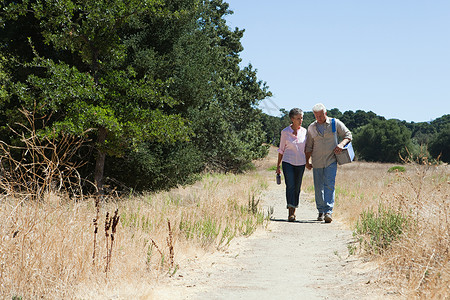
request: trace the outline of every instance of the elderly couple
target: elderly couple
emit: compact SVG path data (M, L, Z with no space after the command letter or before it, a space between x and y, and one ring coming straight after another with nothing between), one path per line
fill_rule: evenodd
M307 129L301 127L303 119L303 110L296 108L292 109L289 114L292 124L281 131L280 145L278 151L277 174L281 174L280 165L281 163L286 186L286 193L287 207L289 211L288 217L288 221L292 222L295 221L295 209L298 207L301 184L305 167L309 170L313 169L313 174L315 193L315 200L318 213L317 221L325 221L325 223L331 223L335 194L335 180L337 169L337 163L335 155L343 151L344 146L352 140L352 134L340 120L335 119L335 130L332 129L332 119L327 117L326 108L322 103L318 103L313 108L313 112L316 119ZM335 133L343 139L338 145ZM312 165L310 162L310 157L312 160Z

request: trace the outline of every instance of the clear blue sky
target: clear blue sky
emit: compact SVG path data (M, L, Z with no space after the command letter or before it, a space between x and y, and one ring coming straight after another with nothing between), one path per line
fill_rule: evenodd
M450 0L382 0L374 1L352 0L226 0L234 14L226 17L229 27L245 29L243 41L244 50L241 55L243 65L252 64L258 71L258 78L266 82L273 94L272 99L262 101L261 108L267 105L269 114L278 115L276 107L289 109L295 106L310 112L314 103L321 102L328 108L338 108L342 111L359 109L373 112L384 117L417 122L428 121L450 113Z

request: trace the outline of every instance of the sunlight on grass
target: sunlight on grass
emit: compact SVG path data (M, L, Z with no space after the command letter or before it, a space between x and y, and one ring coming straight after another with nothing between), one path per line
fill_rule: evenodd
M349 227L354 228L355 237L360 243L360 249L354 244L349 245L349 254L363 253L377 256L382 262L381 266L382 276L389 278L408 296L424 298L434 298L438 295L449 294L450 264L450 219L446 216L450 215L450 167L446 165L425 165L409 164L404 167L386 164L356 162L339 168L336 180L337 196L335 215L346 222Z

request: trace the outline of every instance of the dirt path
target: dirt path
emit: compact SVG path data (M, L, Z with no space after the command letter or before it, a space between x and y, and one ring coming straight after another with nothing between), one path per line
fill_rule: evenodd
M347 246L352 240L352 232L346 229L336 220L329 224L315 221L317 214L314 206L311 201L312 195L302 193L300 206L296 213L297 221L293 223L286 222L286 213L284 194L284 185L277 186L275 183L271 183L263 197L264 207L274 207L274 216L267 230L261 229L249 238L236 238L227 251L205 256L181 270L171 279L163 283L163 287L154 292L154 299L323 299L381 299L392 298L388 292L382 290L375 282L377 274L373 265L366 263L354 256L349 256Z

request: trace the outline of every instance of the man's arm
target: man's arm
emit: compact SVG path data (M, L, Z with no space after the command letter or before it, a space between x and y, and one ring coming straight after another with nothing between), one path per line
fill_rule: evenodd
M305 153L306 163L305 167L309 170L311 170L313 166L312 165L310 161L310 160L314 146L314 139L311 135L311 130L312 132L311 126L309 126L307 132L307 136L305 148Z
M345 146L346 145L352 140L352 134L342 121L338 120L337 121L336 123L337 127L337 134L342 137L343 137L343 140L338 144L334 150L335 153L337 154L341 153Z

